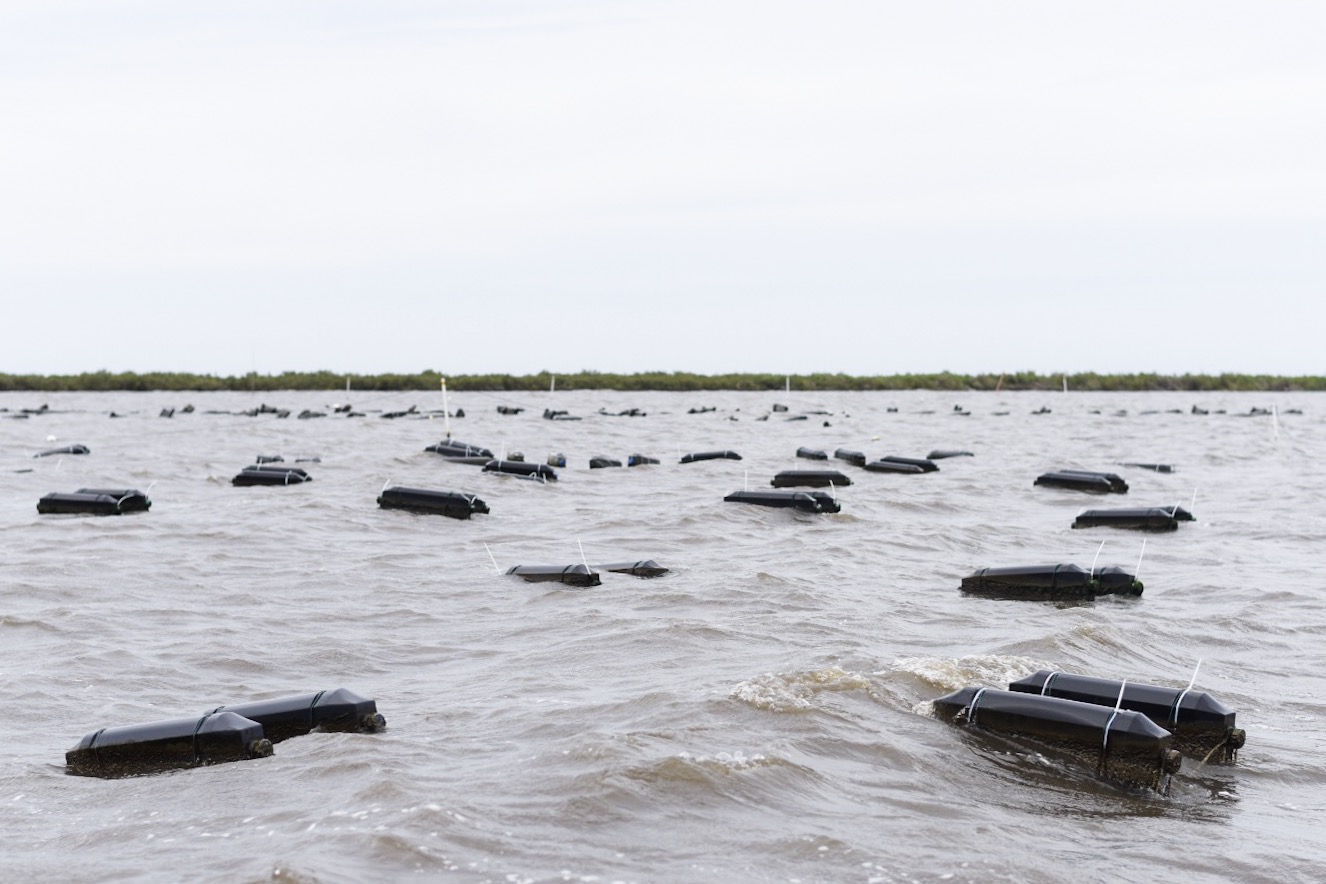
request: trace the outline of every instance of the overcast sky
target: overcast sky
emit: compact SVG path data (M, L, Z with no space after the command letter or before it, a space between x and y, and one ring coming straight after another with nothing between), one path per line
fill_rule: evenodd
M329 370L343 372L740 371L856 373L1041 371L1326 373L1320 354L1326 308L1326 3L1308 2L806 2L333 0L185 3L174 0L0 0L0 372Z

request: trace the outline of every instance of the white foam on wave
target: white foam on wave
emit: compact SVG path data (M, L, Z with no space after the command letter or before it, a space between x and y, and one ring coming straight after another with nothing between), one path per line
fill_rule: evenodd
M739 750L731 752L718 752L711 756L705 755L692 755L684 751L676 755L678 759L700 768L725 773L733 773L783 763L779 760L757 753L747 756Z
M834 666L818 670L777 674L767 673L740 683L732 690L730 697L757 708L778 712L810 710L816 706L816 698L820 693L863 690L870 691L871 683L867 676Z
M1027 676L1041 669L1054 669L1054 665L1026 657L1010 655L972 655L956 658L932 657L906 657L895 660L891 672L879 673L883 675L901 672L915 676L943 691L950 692L974 684L1003 688L1011 681ZM928 700L914 705L913 712L925 715L933 714L933 703Z

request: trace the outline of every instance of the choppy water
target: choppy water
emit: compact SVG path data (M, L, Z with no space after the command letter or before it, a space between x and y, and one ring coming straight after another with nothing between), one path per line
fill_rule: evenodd
M1321 880L1326 873L1326 593L1322 399L1304 394L574 394L452 394L455 438L543 460L551 450L567 454L560 481L545 486L449 463L422 450L445 434L441 417L382 420L379 411L441 408L438 394L349 395L367 417L304 420L203 413L274 404L297 412L347 398L330 394L0 394L0 647L6 714L0 728L0 876L11 881L849 881ZM1201 658L1199 685L1236 710L1248 740L1235 767L1202 766L1187 758L1167 797L1126 792L1032 748L949 727L924 714L928 700L969 683L996 685L1043 667L1184 687ZM193 715L217 705L344 686L375 699L389 726L381 735L316 734L280 744L269 759L118 780L66 776L63 754L91 729ZM964 598L959 578L978 567L1053 562L1104 563L1136 567L1144 535L1107 529L1071 530L1074 514L1091 505L1190 505L1199 521L1146 539L1143 598L1069 606ZM730 490L766 487L777 470L817 466L793 456L799 446L921 457L935 447L973 450L923 476L877 475L831 461L853 478L839 515L814 516L721 502ZM500 565L590 562L653 558L674 570L654 581L607 574L601 587L573 591L496 575L485 544ZM148 487L151 513L109 518L38 516L38 497L87 485ZM466 522L377 509L374 498L386 482L477 493L493 510ZM320 457L309 485L235 489L229 479L258 454ZM1041 471L1069 467L1119 471L1132 486L1128 497L1104 499L1031 485ZM656 455L658 466L589 471L590 456ZM678 465L678 453L731 448L745 459ZM33 452L79 441L89 456L32 459ZM1118 466L1127 461L1174 463L1169 475ZM572 423L541 420L549 404L586 418ZM46 402L52 411L20 421L8 415ZM198 411L163 420L159 409L189 403ZM523 415L498 415L496 404L525 405ZM1277 408L1278 417L1244 417L1252 408ZM600 416L636 407L647 417Z

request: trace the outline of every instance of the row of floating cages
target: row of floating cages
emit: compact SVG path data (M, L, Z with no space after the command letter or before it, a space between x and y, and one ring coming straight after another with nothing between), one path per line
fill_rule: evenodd
M1167 791L1170 777L1180 770L1182 756L1197 758L1202 763L1233 763L1246 741L1246 732L1236 726L1236 713L1206 692L1148 684L1112 680L1040 669L1034 674L1009 683L1008 689L968 686L932 701L935 717L951 724L1032 741L1057 751L1078 762L1094 768L1096 777L1130 788Z
M1093 768L1096 777L1122 786L1166 792L1185 755L1206 761L1233 762L1245 741L1245 732L1235 726L1235 714L1205 692L1110 680L1044 670L1008 684L1008 690L973 685L932 701L936 718L953 724L1030 741ZM1087 568L1072 564L1032 565L980 569L960 580L962 593L991 599L1064 603L1090 602L1101 596L1140 598L1145 587L1135 574L1117 566ZM1180 521L1195 521L1193 514L1178 505L1169 507L1144 507L1085 510L1077 516L1072 528L1111 527L1153 532L1176 530ZM1062 469L1038 475L1033 485L1098 494L1126 494L1128 482L1114 472ZM1173 474L1173 465L1158 463L1124 463L1128 467Z
M377 733L385 728L385 721L373 701L343 688L215 708L198 716L117 727L104 727L86 734L66 755L66 771L71 774L111 778L145 774L267 757L273 754L273 744L314 732Z
M106 516L148 511L152 504L147 494L136 489L118 488L113 489L99 488L80 488L76 492L68 493L53 492L42 497L37 504L38 514L77 514Z

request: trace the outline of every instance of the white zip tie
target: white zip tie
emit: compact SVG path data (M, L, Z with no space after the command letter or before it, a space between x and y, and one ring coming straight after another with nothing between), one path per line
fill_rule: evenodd
M976 725L976 714L978 705L982 696L988 688L982 687L977 692L968 706L968 724Z
M1119 696L1114 709L1104 728L1102 746L1102 765L1105 759L1105 754L1107 750L1109 732L1113 722L1119 713L1125 688L1127 683L1125 678L1121 683Z
M1089 575L1089 579L1094 579L1094 570L1100 554L1105 544L1105 540L1102 540L1093 560Z
M1199 659L1189 684L1178 696L1173 706L1173 712L1171 722L1177 724L1182 701L1192 689L1195 682L1203 660Z
M1040 692L1040 696L1052 696L1048 693L1052 683L1059 673L1059 671L1055 670L1050 672L1045 681Z

